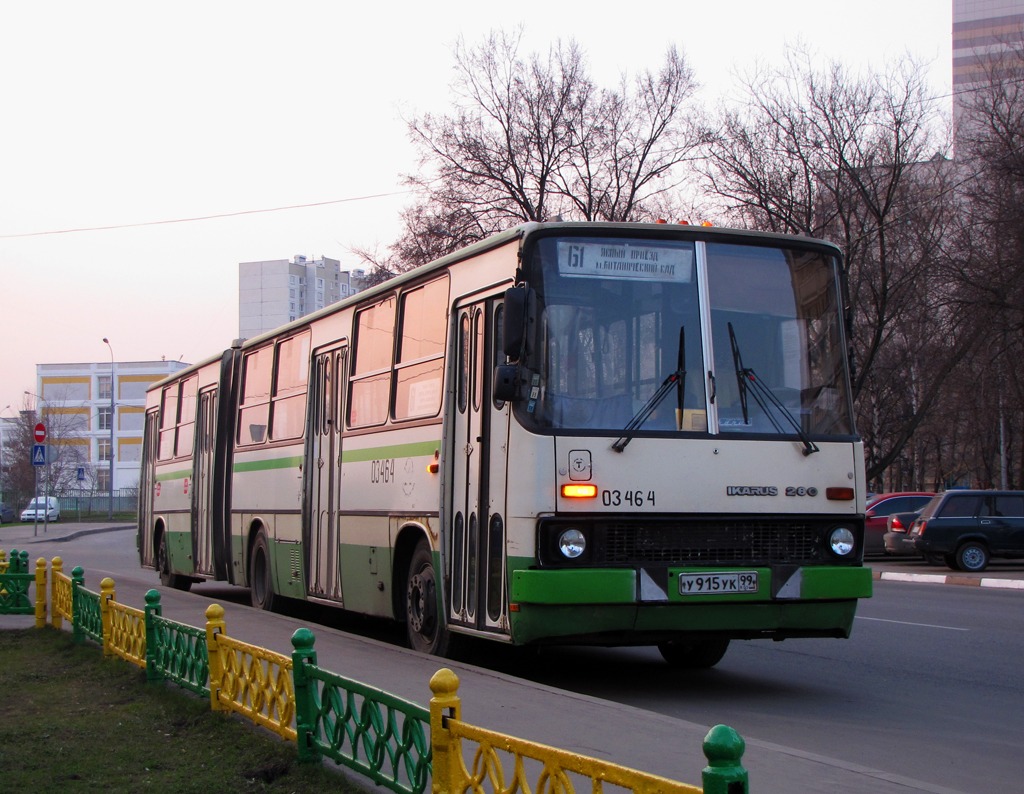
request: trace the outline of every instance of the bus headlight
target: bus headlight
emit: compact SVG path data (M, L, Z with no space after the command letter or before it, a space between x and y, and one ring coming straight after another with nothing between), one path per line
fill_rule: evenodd
M854 534L851 530L845 527L839 527L832 531L829 538L829 542L832 552L838 556L847 556L853 551L855 544Z
M586 548L586 539L583 533L579 530L575 528L570 528L563 531L558 538L558 546L559 550L564 557L568 559L575 559L581 556L584 552Z

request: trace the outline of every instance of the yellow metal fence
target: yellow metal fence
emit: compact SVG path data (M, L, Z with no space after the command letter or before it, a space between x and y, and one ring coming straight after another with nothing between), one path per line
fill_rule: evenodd
M207 624L207 646L209 657L211 709L216 710L227 710L242 714L256 723L292 741L296 741L296 731L294 726L295 700L291 658L229 637L225 631L224 608L214 603L206 610Z

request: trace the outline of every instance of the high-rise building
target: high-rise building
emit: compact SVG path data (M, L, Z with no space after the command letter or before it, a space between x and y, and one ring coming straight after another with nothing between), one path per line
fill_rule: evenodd
M189 365L178 361L151 361L37 364L36 390L33 394L36 415L47 426L48 462L51 475L61 481L51 483L52 490L60 495L75 489L109 493L112 471L114 490L138 485L144 426L146 390L149 385Z
M973 93L986 85L992 72L1006 52L1024 46L1024 0L953 0L952 69L954 128L955 133L967 121L965 114L969 109Z
M239 263L239 338L251 338L285 324L345 298L363 288L364 270L342 271L339 261L324 257L312 260L300 255L290 260L271 260Z

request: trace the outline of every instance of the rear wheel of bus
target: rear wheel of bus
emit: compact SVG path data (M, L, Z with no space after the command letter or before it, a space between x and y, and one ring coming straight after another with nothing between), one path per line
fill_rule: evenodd
M449 649L450 635L444 626L438 611L437 580L432 553L429 545L425 539L419 541L411 558L406 583L405 614L407 635L410 647L415 650L434 655L444 656Z
M166 532L161 532L158 539L156 564L161 584L165 586L184 591L188 591L192 583L192 579L171 572L167 545Z
M729 639L713 637L690 640L677 640L659 644L658 648L665 661L671 665L683 669L706 669L715 666L724 656L729 646Z
M264 532L260 531L254 540L250 556L249 577L251 604L255 607L269 612L274 608L275 599L271 571L269 545Z

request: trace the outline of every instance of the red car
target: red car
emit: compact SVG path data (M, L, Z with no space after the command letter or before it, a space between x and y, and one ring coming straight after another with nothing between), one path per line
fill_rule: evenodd
M864 555L878 555L886 553L883 538L887 530L889 516L896 513L905 513L917 511L925 505L935 494L931 492L897 492L880 494L871 498L866 505L864 543Z

